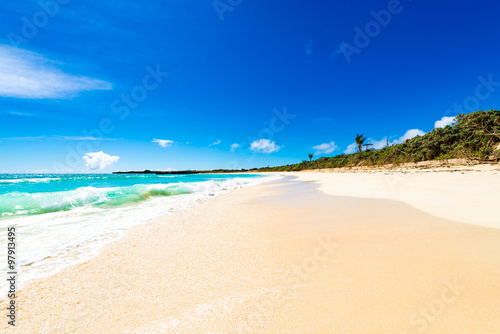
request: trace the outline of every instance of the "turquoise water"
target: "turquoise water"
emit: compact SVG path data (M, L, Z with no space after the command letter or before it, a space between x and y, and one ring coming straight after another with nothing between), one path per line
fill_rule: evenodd
M151 175L139 174L0 174L0 234L5 236L7 227L12 225L16 226L18 242L17 259L21 267L21 286L31 279L51 275L68 265L78 263L97 255L102 247L111 241L121 237L127 229L173 212L189 208L233 189L259 183L265 178L256 175L242 174ZM174 224L178 230L182 230L182 224L197 224L210 222L179 222L170 219L168 224ZM0 252L0 263L7 264L5 252ZM6 249L6 238L0 238L0 249ZM0 281L0 293L4 291L6 284Z
M232 179L246 179L260 177L256 175L242 174L210 174L176 175L131 174L0 174L0 209L1 219L15 216L32 215L71 210L79 207L88 206L107 208L141 202L147 200L152 197L180 195L195 192L195 188L186 185L186 184L213 181L221 182Z

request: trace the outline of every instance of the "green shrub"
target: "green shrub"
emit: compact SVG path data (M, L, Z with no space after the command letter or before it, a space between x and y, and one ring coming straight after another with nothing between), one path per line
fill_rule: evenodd
M293 171L322 168L332 168L362 166L369 166L389 164L402 164L400 163L460 158L486 160L493 154L494 149L500 142L500 111L495 110L480 111L456 116L456 124L433 130L425 135L412 138L400 144L386 147L379 150L373 150L351 154L342 154L332 157L323 157L311 162L303 161L302 163L283 166L261 168L260 171Z

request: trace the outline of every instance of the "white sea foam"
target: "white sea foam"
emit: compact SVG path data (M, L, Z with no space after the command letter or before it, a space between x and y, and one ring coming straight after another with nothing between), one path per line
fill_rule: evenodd
M137 203L114 206L101 206L89 205L79 206L69 210L13 218L6 221L0 221L0 232L6 229L6 226L14 224L18 225L18 257L21 267L21 286L31 279L52 275L66 266L80 262L95 256L104 245L122 236L128 228L138 225L176 210L182 210L236 188L259 183L268 178L234 178L221 181L209 181L188 183L166 184L136 185L147 194L153 194L157 191L165 191L174 186L185 190L186 194L170 196L153 196ZM97 188L87 187L68 192L66 197L45 199L47 203L57 206L66 206L72 203L87 203L98 201L111 191L119 191L119 188ZM6 286L3 280L0 286L0 293L4 293ZM5 264L5 251L0 259Z
M18 179L0 179L0 184L20 183L46 183L48 182L60 180L60 178L22 178Z

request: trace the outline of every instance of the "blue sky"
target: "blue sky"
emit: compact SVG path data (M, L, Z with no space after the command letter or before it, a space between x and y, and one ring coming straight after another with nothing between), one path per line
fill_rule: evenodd
M498 37L500 4L486 0L448 2L414 1L301 1L297 0L117 1L44 0L40 1L4 2L0 5L0 172L108 172L117 170L172 169L247 168L300 162L312 151L318 156L347 153L357 132L363 133L378 147L431 131L435 126L448 124L459 111L498 109L500 105L500 70Z

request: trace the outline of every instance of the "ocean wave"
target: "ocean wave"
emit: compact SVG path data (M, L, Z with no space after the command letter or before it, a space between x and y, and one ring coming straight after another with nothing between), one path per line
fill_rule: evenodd
M47 183L53 181L57 181L61 179L59 178L19 178L15 179L0 179L0 184L4 184L21 183Z
M11 219L23 232L23 251L19 261L22 268L24 280L19 284L25 284L33 279L52 275L68 265L82 262L96 255L104 245L123 236L127 229L178 210L183 210L210 199L229 190L262 182L265 178L244 176L239 177L223 178L207 178L194 182L188 182L194 178L186 177L187 182L162 184L160 178L152 184L146 184L149 180L138 178L140 184L132 185L128 184L104 186L112 182L103 182L100 188L89 186L76 188L55 192L62 184L48 184L47 188L55 186L51 192L34 192L30 193L22 191L12 192L0 196L0 227ZM4 285L0 284L0 294L5 292L1 289Z
M30 174L14 174L6 176L0 174L0 184L29 183L46 183L56 181L65 181L69 182L74 181L86 181L109 180L115 181L119 180L130 179L138 179L153 178L158 177L154 174L129 174L125 175L105 174L64 174L40 175L44 177L37 177L38 175Z
M154 184L139 184L131 186L108 188L83 187L68 191L39 193L13 192L0 195L0 216L6 217L42 214L51 212L66 211L85 206L91 206L99 208L111 208L141 202L153 197L174 196L198 192L203 192L209 195L213 195L217 192L223 191L243 185L248 184L249 179L230 179L222 181L210 181L186 183Z

